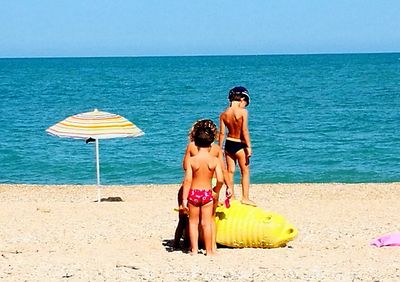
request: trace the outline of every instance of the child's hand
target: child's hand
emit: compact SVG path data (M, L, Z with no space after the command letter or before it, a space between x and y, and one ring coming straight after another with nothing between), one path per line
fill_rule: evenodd
M244 164L249 165L250 161L250 158L252 154L252 149L250 147L246 147L248 148L245 148L246 159L246 163Z
M182 209L186 212L190 211L189 210L187 204L188 204L188 200L183 200L182 205Z
M248 158L250 158L252 154L252 150L251 147L247 147L246 149L245 147L245 152Z
M216 192L215 191L215 186L212 190L212 194L214 201L218 200L219 196L220 195Z
M186 208L182 205L180 205L178 209L179 212L184 214L188 214L188 208Z
M227 186L226 193L226 198L231 198L232 196L232 192L230 188L228 187Z
M230 198L232 197L232 193L229 187L227 187L226 192L225 206L226 208L230 208Z

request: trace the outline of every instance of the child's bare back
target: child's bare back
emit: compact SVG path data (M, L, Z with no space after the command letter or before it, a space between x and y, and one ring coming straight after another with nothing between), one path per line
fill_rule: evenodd
M211 180L218 165L218 169L221 169L219 165L219 161L217 157L212 155L206 150L200 149L195 156L189 158L190 169L192 170L192 176L193 174L191 186L195 188L202 189L208 189L208 190L212 189L212 185Z
M199 149L195 144L194 142L190 142L187 146L183 162L183 166L185 170L187 160L191 157L192 157L198 154L199 153ZM212 144L211 147L211 148L209 153L213 156L218 158L222 160L223 159L222 154L222 152L220 146L216 144Z
M239 139L244 143L246 143L246 140L244 139L243 132L245 129L243 128L244 120L247 116L247 110L239 107L235 108L231 107L229 107L221 114L221 118L228 130L228 133L227 137L229 137Z

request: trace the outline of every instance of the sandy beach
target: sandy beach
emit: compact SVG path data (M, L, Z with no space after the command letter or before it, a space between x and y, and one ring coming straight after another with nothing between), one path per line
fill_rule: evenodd
M383 184L268 184L251 186L251 195L261 208L281 214L300 231L298 237L284 248L270 249L243 249L219 248L219 256L211 258L201 255L193 257L184 252L170 249L177 221L176 204L177 185L102 186L102 198L119 197L122 201L108 201L96 203L96 186L84 186L0 185L0 280L11 281L228 281L400 281L400 247L377 248L369 245L370 241L381 235L400 231L400 183Z

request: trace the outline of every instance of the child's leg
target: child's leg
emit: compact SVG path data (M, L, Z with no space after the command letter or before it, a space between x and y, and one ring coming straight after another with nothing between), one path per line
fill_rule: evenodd
M216 209L219 203L219 194L213 193L213 204L212 221L212 245L213 253L215 253L217 248L216 245L216 225L215 221Z
M235 198L234 191L234 176L236 164L236 162L235 158L231 154L227 153L225 155L227 167L227 171L226 175L227 177L226 182L227 186L231 189L232 195L231 199L233 200Z
M185 219L184 237L184 243L183 245L185 249L186 249L190 248L190 242L189 225L189 218L187 215Z
M179 243L182 237L184 229L185 229L185 223L186 223L183 217L184 216L186 216L180 209L179 214L179 218L178 225L175 230L174 244L174 248L178 248L179 247ZM181 208L182 204L183 187L182 185L179 189L177 197L178 203L178 207Z
M214 254L213 247L212 231L213 227L212 228L213 214L213 202L211 202L201 207L201 224L203 231L204 242L206 250L207 255L212 255Z
M198 229L199 224L200 208L195 206L191 204L189 204L189 233L191 249L191 254L197 254L198 252L198 238L199 234Z
M257 206L254 202L249 199L249 195L250 175L250 170L246 160L246 155L244 150L241 150L236 153L236 155L241 172L242 195L242 203L254 206Z
M185 228L186 224L186 218L185 220L186 215L181 211L179 211L179 220L178 224L176 228L174 239L174 248L178 248L180 244L179 245L181 237L182 239L183 232ZM177 196L177 200L179 208L181 208L183 197L183 186L181 186L178 192Z
M184 231L186 227L187 215L182 212L179 212L179 221L175 232L173 248L179 248L180 246L180 239L182 238L183 234Z

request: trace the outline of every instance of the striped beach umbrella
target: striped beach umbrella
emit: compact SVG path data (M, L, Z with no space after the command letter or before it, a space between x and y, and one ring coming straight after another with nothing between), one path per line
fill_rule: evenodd
M95 141L96 146L96 166L97 176L98 198L98 202L100 202L100 176L99 153L99 140L102 139L121 138L130 137L137 137L145 134L144 132L131 122L122 116L106 112L103 112L96 109L94 111L73 115L58 123L46 129L49 134L60 137L79 139L85 139L87 142L91 140Z

